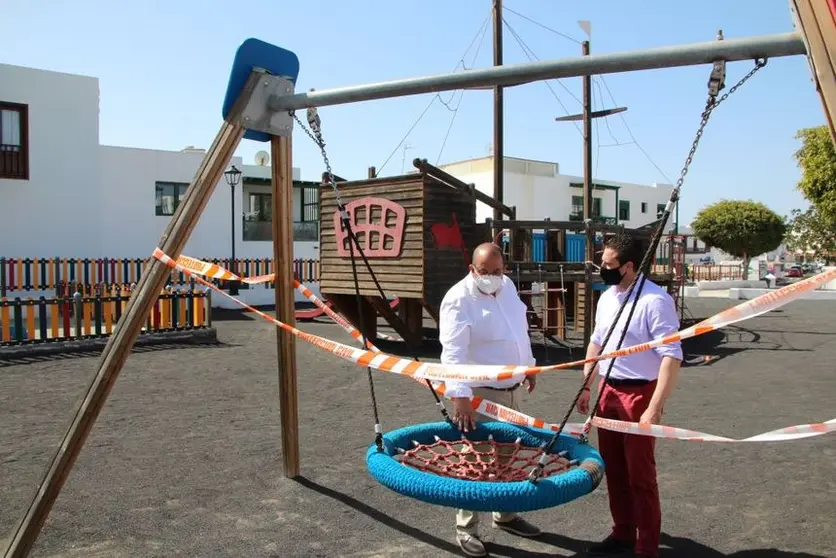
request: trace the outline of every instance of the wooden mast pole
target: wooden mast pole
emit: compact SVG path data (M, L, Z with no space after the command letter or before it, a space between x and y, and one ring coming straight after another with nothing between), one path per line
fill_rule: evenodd
M494 184L493 197L497 202L502 202L504 197L504 98L502 85L494 85L494 109L493 146L493 164ZM503 40L502 35L503 25L501 0L493 0L493 66L503 66ZM502 229L502 224L497 222L504 218L498 209L494 208L493 220L499 229L492 231L493 237Z
M593 303L594 299L591 262L594 262L594 243L595 237L593 216L592 183L592 144L591 140L592 128L591 124L592 118L591 75L584 75L582 83L583 111L583 141L584 145L583 154L583 215L585 223L585 259L584 302L583 338L585 347L589 345L593 324ZM585 40L582 44L582 54L587 57L590 53L590 42Z

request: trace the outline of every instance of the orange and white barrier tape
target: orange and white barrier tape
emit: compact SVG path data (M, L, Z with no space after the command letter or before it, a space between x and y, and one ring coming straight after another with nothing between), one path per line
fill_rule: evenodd
M421 363L380 352L376 347L368 351L352 347L298 330L252 307L212 285L190 269L179 264L157 248L153 256L168 266L194 277L197 281L227 297L268 321L306 341L341 358L364 366L408 376L419 381L424 378L416 371L432 363ZM671 439L710 442L760 442L792 440L822 435L836 430L836 418L826 422L792 426L743 439L735 439L674 427L626 422L596 417L590 421L594 427L625 433ZM542 428L557 431L559 426L479 397L472 397L471 401L475 411L500 421ZM749 317L749 315L728 321L715 321L717 317L742 306L749 305L763 297L758 298L725 311L697 325L712 322L713 327L699 331L693 327L682 331L696 330L688 337L702 334ZM804 290L795 289L795 296L788 298L773 297L768 303L755 306L755 316L784 305L816 286ZM570 423L564 426L563 432L572 435L579 435L584 429L584 423ZM543 367L531 367L526 369L538 372L577 366L575 362ZM576 362L582 364L619 356L612 353L595 358ZM477 365L444 365L453 368L481 368ZM445 396L443 384L436 387L439 394ZM822 283L830 280L829 273L827 279L816 283ZM791 285L797 287L801 282Z
M637 353L665 344L702 334L782 306L836 277L836 268L733 307L680 332L649 342L636 345L582 360L545 366L538 366L447 364L411 361L394 355L353 348L344 344L301 331L261 312L232 297L237 303L251 310L300 338L305 340L346 360L383 371L436 381L457 380L463 383L490 382L513 379L521 380L528 376L554 370L576 368L585 364ZM199 282L222 293L226 294L198 276L190 269L181 265L157 248L153 256L169 266L195 278Z
M362 334L342 316L330 308L316 296L313 292L295 279L293 281L294 288L320 309L339 325L361 345ZM399 339L378 332L377 337L391 341L399 341ZM369 350L377 352L381 351L369 341L366 339L366 345Z
M227 281L240 281L246 284L254 285L274 281L275 277L274 273L250 277L240 276L218 265L187 256L181 254L176 261L181 270L187 270L192 273L215 279L219 279ZM359 341L362 337L361 333L341 316L329 308L309 289L297 280L293 279L293 287L310 301L320 308L351 335ZM379 333L377 337L396 342L398 339ZM369 344L370 349L374 346Z

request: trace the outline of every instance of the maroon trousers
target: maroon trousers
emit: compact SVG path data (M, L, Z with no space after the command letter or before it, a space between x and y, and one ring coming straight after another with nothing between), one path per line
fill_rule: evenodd
M617 539L633 543L635 552L654 557L658 556L661 530L661 512L656 473L655 453L655 437L624 434L598 428L599 450L605 464L610 510L614 522L612 535ZM656 381L640 386L618 386L604 385L597 415L603 418L632 422L638 422L643 412L647 409L656 386Z

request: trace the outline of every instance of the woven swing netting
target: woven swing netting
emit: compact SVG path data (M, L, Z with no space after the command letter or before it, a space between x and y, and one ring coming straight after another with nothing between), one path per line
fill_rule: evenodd
M487 440L474 441L464 438L453 441L443 440L437 437L433 444L419 444L416 440L412 442L414 447L408 450L399 449L397 459L404 465L426 472L441 476L465 480L496 482L520 482L526 480L533 470L537 469L543 449L524 446L519 438L514 442L498 442L491 437ZM568 453L564 451L557 454L548 454L543 468L542 477L564 473L577 466L578 462L567 458Z

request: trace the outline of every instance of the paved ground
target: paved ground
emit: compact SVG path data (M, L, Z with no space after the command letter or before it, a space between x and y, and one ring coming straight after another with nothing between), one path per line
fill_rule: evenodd
M366 371L299 344L301 451L303 478L293 481L282 478L277 397L276 350L272 327L253 318L223 319L217 316L219 347L156 349L134 354L124 369L42 533L33 556L74 557L145 557L450 556L459 554L453 542L453 511L409 500L376 484L365 471L364 452L374 438ZM672 441L659 443L658 458L663 505L665 558L775 558L836 556L836 434L791 443L722 445ZM789 425L834 417L836 338L835 305L801 302L719 333L706 335L691 347L691 354L712 354L721 358L707 365L686 367L666 418L670 424L741 437ZM95 357L74 358L0 365L0 545L23 513L94 370ZM494 556L576 556L588 541L602 538L609 528L605 487L566 506L529 514L548 534L538 543L483 529ZM439 419L428 392L406 379L374 373L381 416L385 429ZM524 399L526 410L552 420L558 420L577 384L577 372L543 374L536 392ZM704 317L733 303L717 299L688 300L691 312ZM334 326L323 322L304 325L308 331L348 341ZM569 358L551 347L549 358Z

